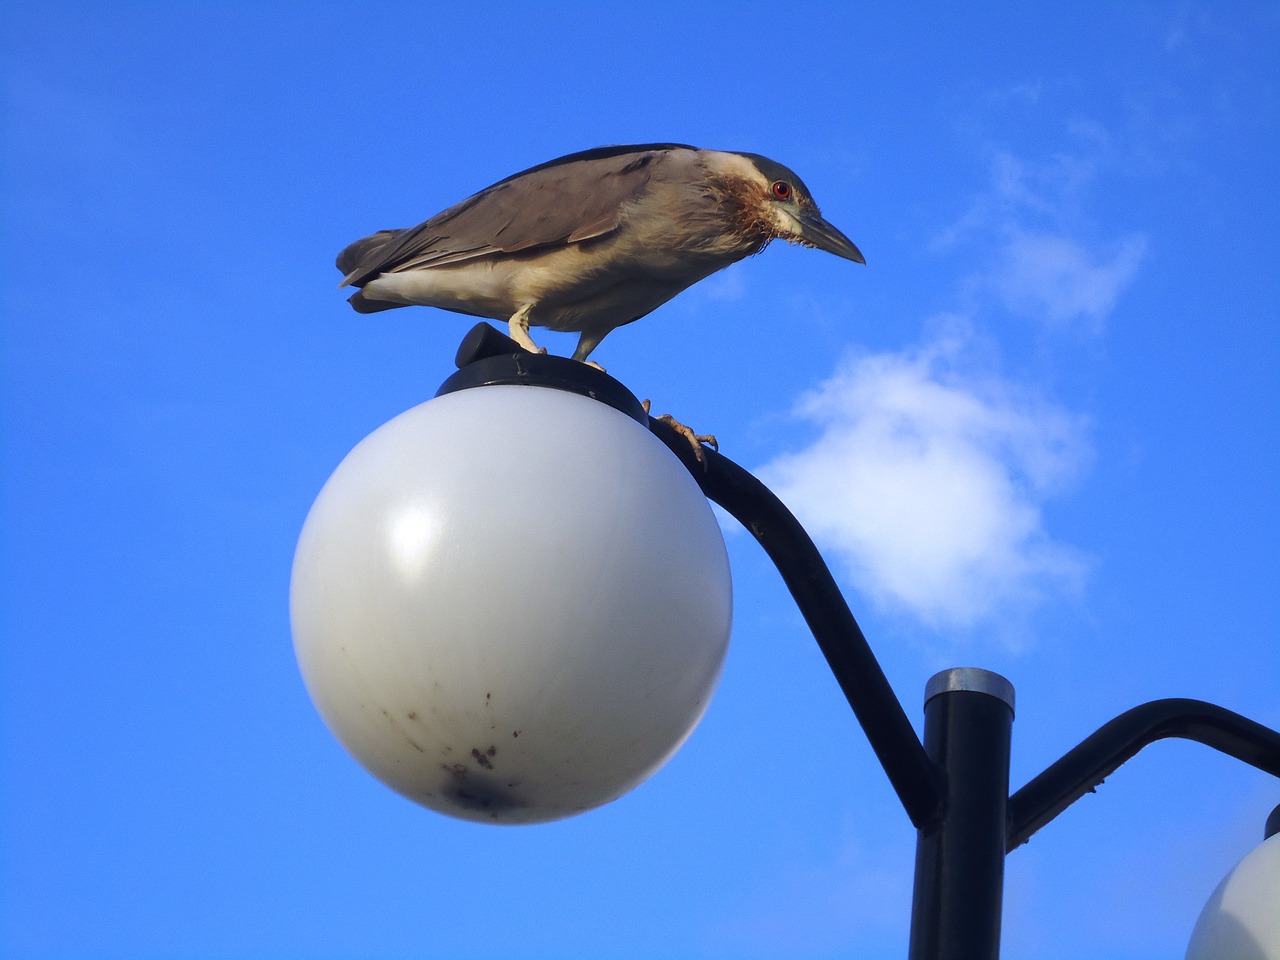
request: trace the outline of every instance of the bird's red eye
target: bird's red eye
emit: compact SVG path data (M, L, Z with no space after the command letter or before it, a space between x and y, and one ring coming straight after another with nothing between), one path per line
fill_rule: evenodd
M785 200L791 197L792 192L792 188L790 184L784 181L779 180L774 182L771 188L773 196L780 200Z

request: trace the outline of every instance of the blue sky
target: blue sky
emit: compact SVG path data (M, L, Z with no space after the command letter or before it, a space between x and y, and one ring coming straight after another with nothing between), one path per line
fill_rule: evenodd
M496 828L451 821L393 795L345 755L314 712L293 661L286 600L293 547L312 498L346 452L375 427L435 392L471 319L420 308L357 317L336 288L335 251L375 228L409 226L505 175L561 154L600 144L672 140L765 154L797 170L868 266L776 244L609 337L594 356L640 396L719 436L726 454L769 480L816 535L910 715L918 721L926 678L953 664L996 669L1018 688L1012 781L1018 786L1114 714L1158 696L1203 697L1280 728L1280 270L1280 15L1275 4L820 4L6 4L3 10L5 288L2 333L3 654L0 685L0 954L16 958L903 957L914 835L776 574L750 538L727 523L736 623L717 698L687 745L653 780L607 808L545 827ZM1200 906L1228 868L1257 842L1280 783L1195 744L1161 743L1142 753L1008 860L1005 957L1180 957ZM552 351L569 353L573 339L542 334Z

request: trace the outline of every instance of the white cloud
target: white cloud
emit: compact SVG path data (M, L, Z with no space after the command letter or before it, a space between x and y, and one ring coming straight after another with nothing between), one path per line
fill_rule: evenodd
M746 274L739 264L734 264L729 267L719 271L692 287L681 298L686 304L700 306L739 302L745 298L748 292Z
M1012 229L992 276L992 284L1008 309L1016 313L1041 318L1053 323L1086 322L1095 328L1112 312L1122 291L1132 279L1145 252L1145 237L1134 235L1122 240L1110 255L1099 257L1078 242L1061 235Z
M776 458L758 472L816 538L846 567L856 586L882 608L906 613L933 627L970 627L981 621L1029 609L1046 596L1078 588L1087 566L1077 551L1050 539L1042 523L1042 503L1074 479L1088 458L1083 421L996 377L969 377L957 370L964 341L952 335L916 352L853 355L830 378L800 400L796 414L820 426L820 436L805 449Z
M966 251L976 255L983 266L969 278L969 289L994 297L1015 314L1058 327L1075 326L1089 333L1098 333L1137 272L1146 251L1146 236L1136 233L1101 242L1081 239L1078 210L1098 170L1098 156L1106 153L1109 137L1099 125L1077 120L1070 129L1087 154L1059 153L1040 163L1028 163L1005 152L997 152L992 158L989 187L975 198L968 211L934 239L934 249L953 249L964 243Z

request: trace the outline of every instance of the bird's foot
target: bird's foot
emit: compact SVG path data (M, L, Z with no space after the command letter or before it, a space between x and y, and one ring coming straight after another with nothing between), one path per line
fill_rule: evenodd
M602 373L607 373L606 368L594 361L586 360L588 361L583 361L586 365L595 369Z
M536 345L529 336L520 337L512 335L512 339L516 341L520 348L526 352L537 355L546 355L548 351L545 347L540 347Z
M698 435L690 427L679 421L669 414L665 414L654 418L666 424L687 440L691 446L695 457L699 463L705 465L705 454L702 448L704 443L718 452L718 441L714 435ZM650 411L651 401L647 399L642 401L642 408L647 416Z

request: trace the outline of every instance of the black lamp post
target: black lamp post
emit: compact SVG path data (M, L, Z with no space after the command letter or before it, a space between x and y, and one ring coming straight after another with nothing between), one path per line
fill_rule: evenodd
M1149 743L1172 736L1196 740L1280 778L1280 733L1220 707L1196 700L1168 699L1143 704L1110 721L1014 793L1008 793L1014 689L1005 678L983 669L961 668L938 673L926 685L924 735L922 744L815 545L793 515L759 480L724 456L705 448L700 462L686 439L660 420L647 419L648 428L681 461L704 494L741 522L769 555L796 602L918 834L909 955L913 960L993 960L999 956L1004 857ZM457 358L459 370L445 381L437 396L492 385L523 385L585 395L637 419L638 401L622 384L580 363L555 357L530 355L486 324L479 324L464 341ZM1267 830L1274 832L1278 817L1273 814Z

